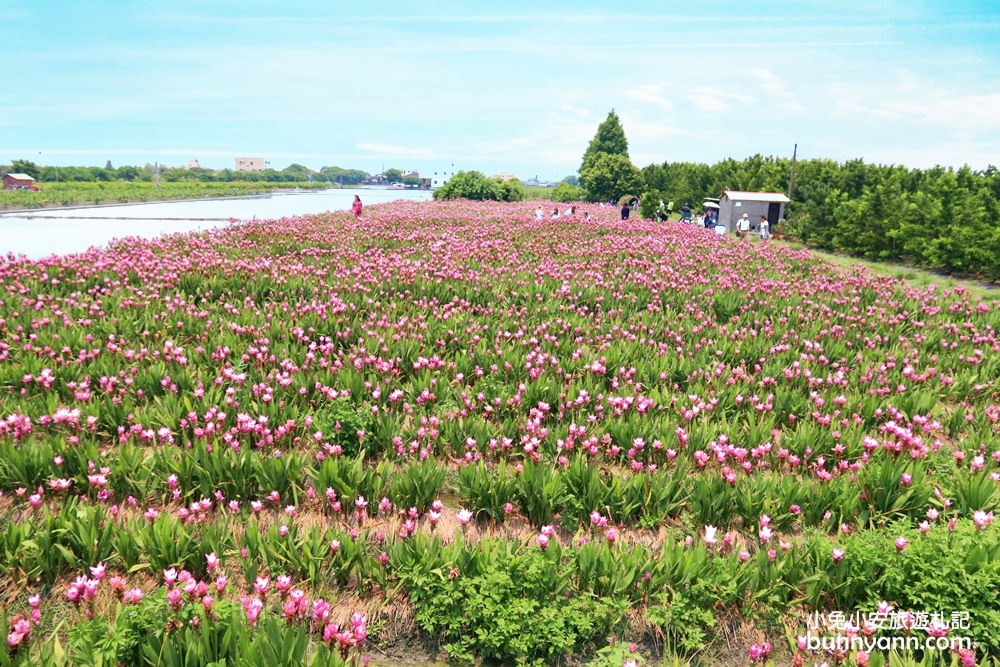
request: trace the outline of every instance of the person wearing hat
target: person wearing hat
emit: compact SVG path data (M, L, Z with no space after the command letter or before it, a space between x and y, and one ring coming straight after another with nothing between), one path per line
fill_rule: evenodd
M744 213L737 223L737 234L738 238L742 239L749 233L750 229L750 222L748 214Z

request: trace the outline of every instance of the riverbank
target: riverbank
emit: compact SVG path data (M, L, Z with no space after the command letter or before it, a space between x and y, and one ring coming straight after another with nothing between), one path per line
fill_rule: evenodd
M341 189L334 183L251 183L241 182L219 183L184 182L161 182L159 186L151 182L82 182L78 183L44 183L39 191L21 190L0 191L0 212L10 213L57 208L71 208L170 201L189 201L216 198L244 197L300 190Z
M355 195L361 196L366 207L399 199L422 201L431 198L431 192L387 188L335 189L284 189L263 194L129 203L111 203L102 205L53 207L16 212L0 212L0 254L11 253L37 259L51 255L84 251L95 246L100 247L118 238L137 237L149 239L165 234L184 232L205 231L237 221L267 220L335 211L349 211Z

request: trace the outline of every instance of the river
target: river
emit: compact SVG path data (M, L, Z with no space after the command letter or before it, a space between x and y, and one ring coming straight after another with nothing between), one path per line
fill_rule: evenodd
M285 192L249 197L143 203L73 208L56 208L0 213L0 258L10 253L36 259L85 251L92 247L105 247L113 240L128 237L154 238L165 234L206 230L228 224L233 220L262 220L339 210L349 210L356 194L366 206L402 199L421 201L432 199L431 191L419 190L364 188Z

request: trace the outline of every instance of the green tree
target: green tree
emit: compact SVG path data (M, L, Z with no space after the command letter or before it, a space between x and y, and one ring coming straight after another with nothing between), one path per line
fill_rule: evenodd
M643 180L639 171L625 155L601 153L594 158L586 169L581 172L581 182L588 198L592 201L608 201L630 193L639 194L643 189Z
M387 181L391 184L399 183L403 181L402 173L399 169L393 168L385 170L384 175Z
M577 175L573 174L566 177L562 179L561 183L565 183L574 187L579 187L580 183Z
M341 185L355 185L360 183L370 175L366 172L361 170L340 168L336 166L330 167L321 167L320 173L325 180L332 183L337 183Z
M580 201L584 198L584 193L581 189L563 180L552 192L551 197L553 201L561 202Z
M37 180L40 175L40 169L38 165L31 161L27 160L13 160L10 169L10 173L18 173L27 175Z
M140 169L135 166L124 165L116 170L117 176L120 179L126 181L133 181L137 179L140 171Z
M463 198L473 200L487 200L504 201L508 194L505 190L503 181L497 178L492 179L477 171L460 171L452 177L441 187L434 191L434 198L443 200Z
M314 172L304 165L294 163L284 168L281 172L282 180L289 182L306 182L312 180Z
M524 189L519 180L515 179L508 180L501 180L500 184L502 193L503 201L513 202L516 201L523 201L525 196Z
M585 172L597 157L602 154L607 154L621 156L629 160L628 143L618 115L612 110L607 117L598 127L596 135L591 141L583 156L580 171L581 181Z

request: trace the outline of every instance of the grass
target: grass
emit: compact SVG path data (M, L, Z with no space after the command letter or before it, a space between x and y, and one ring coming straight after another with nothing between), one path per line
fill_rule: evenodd
M538 200L543 201L552 201L552 194L555 188L551 187L537 186L522 186L525 194L525 201L534 201Z
M1000 292L997 285L982 281L951 276L911 266L885 262L878 262L856 257L808 247L809 251L830 264L844 270L853 270L860 265L877 274L905 281L913 286L924 288L934 284L943 289L952 289L959 285L969 290L973 296L988 299L1000 299ZM782 241L775 241L794 249L802 249L807 247L799 243Z

